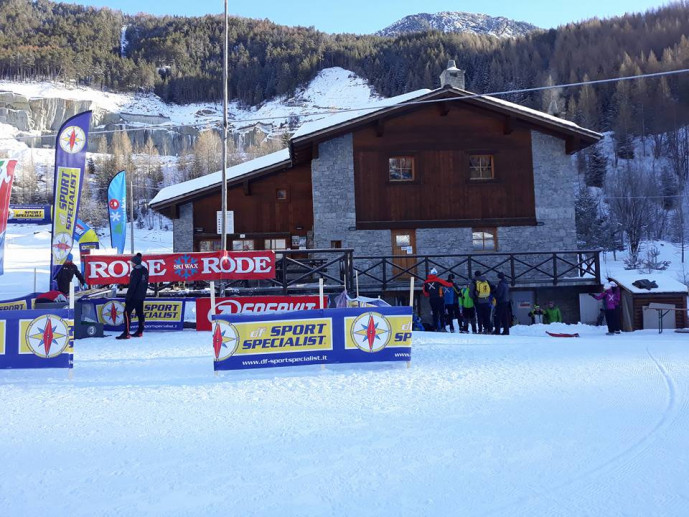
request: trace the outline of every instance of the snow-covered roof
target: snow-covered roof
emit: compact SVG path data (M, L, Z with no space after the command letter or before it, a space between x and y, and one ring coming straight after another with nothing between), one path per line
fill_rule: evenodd
M222 171L218 171L213 173L174 185L166 187L159 191L150 203L151 205L155 205L170 201L176 198L181 197L189 193L207 189L216 185L220 185L222 181ZM289 164L290 160L289 149L285 149L245 162L226 169L226 178L228 182L244 175L277 166L284 163Z
M640 273L637 271L619 271L610 277L623 288L635 294L652 293L687 293L687 286L674 278L672 274L660 271L655 271L651 273ZM650 290L637 287L632 284L636 281L645 279L653 281L659 286Z
M369 107L336 113L314 121L305 123L293 134L292 139L298 139L348 122L363 116L368 116L388 108L396 107L398 105L424 96L432 92L432 90L426 89L420 89L412 92L371 103Z
M531 119L535 119L577 132L588 137L598 139L603 136L598 133L582 127L573 122L530 108L508 101L491 96L476 94L472 92L455 88L440 88L435 90L421 89L398 96L372 103L370 109L358 109L334 114L302 125L293 135L292 140L299 140L323 131L338 127L360 118L367 117L381 111L415 100L420 100L427 95L449 91L458 94L455 101L451 99L446 102L458 102L462 99L474 99L485 104L499 108L506 109Z

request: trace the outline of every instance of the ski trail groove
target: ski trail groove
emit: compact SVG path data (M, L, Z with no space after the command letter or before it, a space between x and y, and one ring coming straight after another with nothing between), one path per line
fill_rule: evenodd
M583 472L546 490L532 490L531 494L522 497L515 501L487 511L484 515L491 515L502 514L509 509L515 510L516 506L523 505L514 512L528 515L533 514L529 509L535 503L545 500L549 500L557 507L557 499L553 494L577 483L584 482L589 478L595 477L606 472L609 473L622 468L630 463L651 445L659 432L671 426L678 416L677 390L676 383L666 369L651 353L647 345L646 352L665 382L668 400L665 409L657 422L652 429L626 448L599 465Z

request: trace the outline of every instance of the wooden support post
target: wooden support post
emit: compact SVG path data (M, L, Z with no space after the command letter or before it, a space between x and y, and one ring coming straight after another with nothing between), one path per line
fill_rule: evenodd
M409 299L409 303L410 307L414 308L414 282L415 278L412 276L410 279L410 286Z
M324 309L323 299L324 293L324 282L323 277L319 278L319 303L320 309Z

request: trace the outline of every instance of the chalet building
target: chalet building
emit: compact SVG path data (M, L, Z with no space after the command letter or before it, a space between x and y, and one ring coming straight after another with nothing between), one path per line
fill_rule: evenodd
M494 97L476 95L464 89L464 72L451 63L441 76L441 87L433 90L424 89L382 101L373 109L337 114L303 125L291 138L287 149L227 169L227 205L234 218L227 245L233 250L262 249L353 248L354 255L369 256L569 250L576 249L574 198L576 175L572 154L597 142L602 135L565 120ZM218 215L221 205L221 171L162 189L151 202L151 207L174 220L174 251L205 251L219 248Z

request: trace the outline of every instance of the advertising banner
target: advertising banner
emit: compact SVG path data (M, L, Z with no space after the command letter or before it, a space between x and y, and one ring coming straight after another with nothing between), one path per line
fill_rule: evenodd
M73 310L65 309L51 309L47 310L26 310L4 311L0 312L0 369L39 368L72 368L73 362Z
M146 321L145 327L147 331L178 331L183 329L186 299L156 298L144 301L144 309ZM121 298L95 298L86 300L82 299L79 303L92 306L99 322L103 324L103 329L109 331L124 331L124 318L125 300ZM135 311L130 324L132 334L136 329L138 321Z
M111 247L117 250L118 255L123 253L126 241L126 173L124 170L117 173L112 179L108 187L108 209L111 234Z
M315 296L262 296L244 297L216 298L215 314L252 314L311 310L320 308L319 297ZM210 298L196 298L196 330L201 331L210 331L212 326L210 309L211 305ZM327 298L324 297L324 307L327 307Z
M11 204L9 208L9 214L8 223L17 224L47 224L51 223L51 217L52 205L25 205Z
M75 229L77 218L86 157L87 143L91 112L87 111L70 118L61 126L56 143L54 186L53 198L54 202L51 252L51 289L56 287L55 276L73 247Z
M220 280L251 279L270 279L275 277L275 253L271 251L231 252L215 252L157 254L144 255L142 263L149 269L149 282L185 282ZM86 266L85 278L89 285L116 284L127 284L129 280L131 255L89 255L81 258Z
M212 336L215 370L230 370L282 366L389 361L410 361L412 341L412 307L381 307L377 308L328 309L276 314L244 315L214 315Z
M40 293L35 292L28 295L21 297L5 300L0 300L0 311L9 310L23 310L30 309L34 308L35 304L35 299Z
M16 164L16 160L0 160L0 275L4 274L4 252L6 231L9 213L9 204L11 195L11 191L14 177L14 171Z

